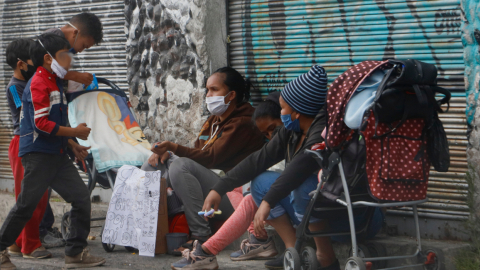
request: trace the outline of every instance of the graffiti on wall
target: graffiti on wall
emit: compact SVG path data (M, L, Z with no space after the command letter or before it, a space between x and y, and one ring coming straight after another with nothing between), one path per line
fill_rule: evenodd
M439 80L457 81L450 90L461 92L464 66L463 59L463 49L460 37L461 15L459 0L450 1L387 1L383 0L365 1L316 1L312 0L288 1L242 0L233 2L230 8L231 21L230 34L232 38L231 55L232 64L256 82L262 94L281 89L286 82L307 71L312 65L317 64L324 66L329 74L330 81L356 63L366 60L379 60L393 58L413 58L435 64L439 71Z

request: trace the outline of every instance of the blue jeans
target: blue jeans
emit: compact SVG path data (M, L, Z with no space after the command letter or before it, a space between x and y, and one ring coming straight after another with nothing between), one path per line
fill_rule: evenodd
M281 200L275 207L271 209L269 217L267 219L269 220L277 218L284 214L288 214L290 218L295 225L299 224L307 208L310 198L308 195L311 191L315 190L318 182L317 177L318 176L312 175L298 188L289 195ZM259 206L272 185L280 175L278 172L266 171L255 178L251 184L251 193L255 203ZM317 222L320 220L312 217L309 222Z

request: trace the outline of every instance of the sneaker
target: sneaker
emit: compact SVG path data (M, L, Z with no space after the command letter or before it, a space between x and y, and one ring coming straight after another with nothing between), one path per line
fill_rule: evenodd
M42 237L41 235L40 239L43 247L44 247L48 249L51 248L60 247L64 247L66 244L65 240L62 238L58 238L51 235L53 234L47 233L46 235Z
M63 235L62 234L57 227L53 227L47 230L48 234L49 234L54 237L56 238L60 238L63 239Z
M182 256L185 257L176 263L172 263L171 268L174 270L182 269L183 270L189 269L208 270L214 270L219 268L217 261L216 256L207 254L203 251L201 244L196 240L193 245L194 247L192 251L188 249L184 250Z
M32 253L28 254L23 254L23 258L32 259L40 259L51 258L52 256L53 255L42 246L38 247L40 248L35 249Z
M93 256L89 254L89 250L87 248L83 248L85 249L80 253L74 256L69 256L65 255L65 268L69 269L74 268L86 268L98 266L103 265L106 261L104 258L98 257Z
M16 243L13 244L13 245L8 248L8 253L13 257L20 257L22 256L21 249L21 248L16 245Z
M3 270L15 270L16 268L16 266L10 262L10 256L7 250L5 250L0 252L0 269Z
M269 239L263 241L259 240L252 234L250 234L249 239L244 239L242 242L239 250L231 254L230 257L232 261L239 261L257 259L266 259L275 257L278 253L276 249L275 244L272 238L267 238Z
M271 269L284 269L284 264L283 266L284 260L284 253L281 255L276 257L275 259L271 260L268 261L264 264L266 268Z

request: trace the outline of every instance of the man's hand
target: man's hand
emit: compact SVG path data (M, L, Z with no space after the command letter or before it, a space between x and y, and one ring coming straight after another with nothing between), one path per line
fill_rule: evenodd
M86 151L92 147L88 147L82 146L81 145L74 143L76 144L72 146L72 150L75 156L79 161L83 161L88 155L88 151Z
M202 210L203 211L207 212L212 209L212 205L215 211L217 211L222 198L221 197L215 190L211 190L207 196L204 202L204 204Z
M86 72L82 73L78 72L79 73L75 75L73 80L79 83L81 83L87 86L91 84L93 80L93 75L90 73Z
M76 137L83 140L87 140L88 136L90 133L91 129L87 127L88 126L84 123L80 123L75 129L74 127L75 133L75 137Z
M166 152L168 151L172 151L173 149L173 143L168 141L163 141L165 142L157 143L153 144L151 150L151 151L160 156L163 157Z
M159 155L158 155L154 153L148 158L148 164L153 167L157 167L158 165Z
M262 201L262 202L254 217L254 224L255 234L260 237L264 237L264 238L268 237L264 228L265 225L271 209L270 205L265 201Z

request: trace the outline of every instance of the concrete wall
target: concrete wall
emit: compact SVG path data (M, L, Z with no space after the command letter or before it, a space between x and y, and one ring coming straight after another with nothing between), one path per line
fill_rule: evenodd
M127 77L129 84L130 97L140 125L150 142L168 140L184 145L191 145L208 115L204 103L205 91L204 87L207 77L216 69L226 64L226 43L225 4L223 0L125 0L127 47L127 64L128 68Z
M476 192L480 195L480 132L479 128L480 124L480 109L477 109L480 105L478 101L479 95L480 69L480 55L479 51L480 37L480 3L476 0L462 0L461 5L464 17L462 28L462 42L464 46L465 74L466 102L467 101L466 111L468 126L468 133L467 160L472 169L471 172L476 184ZM476 201L477 216L480 216L480 199ZM474 196L478 199L480 196Z

